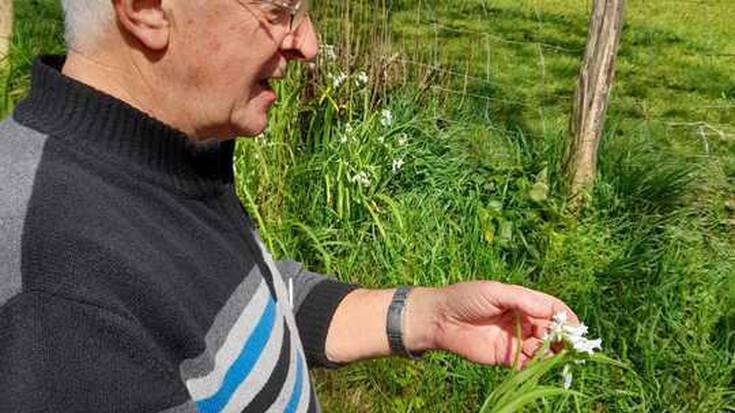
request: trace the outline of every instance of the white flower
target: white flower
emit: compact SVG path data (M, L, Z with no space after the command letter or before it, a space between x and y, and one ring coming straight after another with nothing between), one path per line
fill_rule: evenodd
M404 164L404 160L402 159L394 159L392 163L392 172L395 174L399 171Z
M569 339L575 351L581 353L585 353L589 355L593 355L595 350L601 350L601 339L590 340L582 337L574 337Z
M562 326L562 329L567 336L574 337L582 337L588 333L588 327L582 323L578 326L572 326L567 324Z
M387 109L383 109L381 113L381 118L380 122L383 127L390 127L393 123L393 116L391 111Z
M572 383L573 377L570 366L571 365L567 364L563 367L563 369L561 373L563 388L567 390L570 388Z
M401 133L398 137L397 142L398 146L401 147L406 146L406 145L408 141L408 137L405 133Z
M368 173L364 171L360 172L359 172L351 177L350 180L351 182L356 183L365 187L369 187L371 184L370 178Z
M352 123L350 122L349 122L345 124L343 132L339 134L339 142L343 144L348 142L351 141L356 141L356 131Z
M554 324L554 325L558 325L560 327L567 323L567 314L565 311L561 311L553 315L552 320Z
M355 84L358 88L363 86L367 84L369 79L367 74L365 71L362 71L358 72L355 78Z
M564 341L570 344L576 352L585 353L592 355L595 349L601 349L601 339L591 340L584 337L588 332L588 327L582 323L578 326L574 326L567 323L567 314L563 311L556 314L552 317L552 322L550 325L550 331L546 338L552 342L557 342Z
M332 61L336 60L336 49L334 45L333 45L326 44L322 45L322 51L324 55L324 56L327 60Z
M332 79L332 85L334 89L338 89L345 81L347 78L347 74L343 72L339 72L338 74L333 76Z

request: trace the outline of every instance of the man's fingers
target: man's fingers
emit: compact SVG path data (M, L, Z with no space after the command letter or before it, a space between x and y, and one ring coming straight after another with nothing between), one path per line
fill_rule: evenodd
M535 337L543 340L550 332L550 327L551 321L548 319L541 319L531 318L529 324L532 325L532 331L531 335Z
M530 337L535 335L538 329L532 318L525 316L527 317L522 317L521 328L521 337L525 338Z
M516 366L516 370L520 371L523 370L532 359L532 357L530 357L524 354L521 354L518 361L518 365Z
M580 321L577 315L570 309L566 303L555 297L545 293L537 291L528 290L545 297L552 302L553 311L552 315L562 311L566 312L568 322L575 325L579 325Z
M573 324L579 324L578 316L564 303L560 300L550 295L518 286L501 284L493 293L498 305L503 308L515 310L526 314L531 317L541 319L551 319L553 315L561 311L566 312L568 321Z
M533 358L536 354L543 344L542 340L533 337L528 339L524 340L522 347L522 353L528 357Z
M518 358L518 364L517 368L520 370L524 369L532 360L539 356L539 352L543 346L543 341L533 337L523 341L521 348L521 353ZM543 357L545 358L551 356L550 354Z

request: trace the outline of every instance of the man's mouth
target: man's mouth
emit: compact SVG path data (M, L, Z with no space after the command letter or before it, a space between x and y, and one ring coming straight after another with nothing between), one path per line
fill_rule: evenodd
M271 79L264 79L258 82L258 84L262 87L267 90L273 90L273 87Z

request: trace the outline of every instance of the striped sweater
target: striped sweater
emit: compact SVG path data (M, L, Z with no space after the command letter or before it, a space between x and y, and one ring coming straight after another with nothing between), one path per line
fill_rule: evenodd
M30 96L17 107L12 117L0 122L0 412L316 412L320 410L309 375L309 367L337 367L325 358L324 347L328 326L339 302L355 287L306 271L296 262L273 262L236 197L233 182L233 141L196 142L122 102L60 74L63 58L49 57L34 63Z

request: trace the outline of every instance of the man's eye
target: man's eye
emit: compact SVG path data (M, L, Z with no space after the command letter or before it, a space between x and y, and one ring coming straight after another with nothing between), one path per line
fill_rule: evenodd
M290 19L290 15L289 11L281 7L273 5L267 5L265 10L268 20L273 23L280 23L288 21Z

